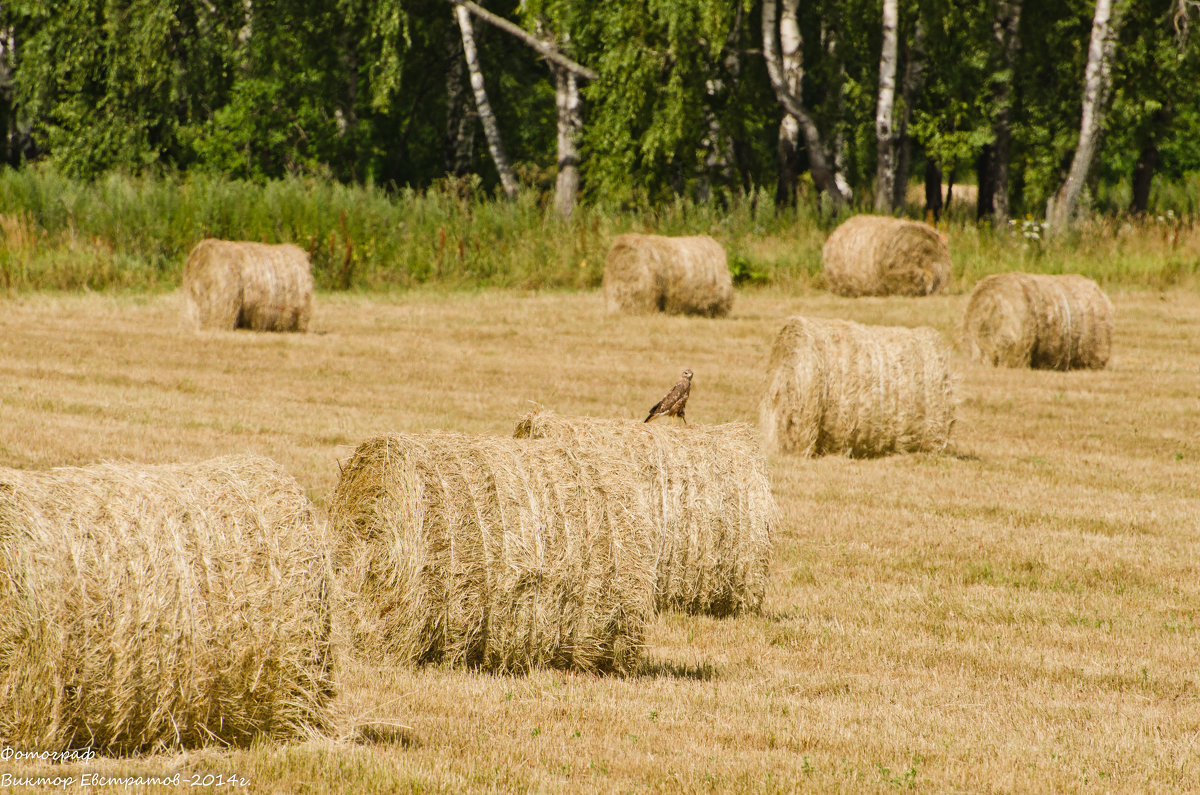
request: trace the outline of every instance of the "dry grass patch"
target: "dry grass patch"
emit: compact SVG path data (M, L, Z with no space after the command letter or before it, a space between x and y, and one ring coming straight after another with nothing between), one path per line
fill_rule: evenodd
M548 668L513 677L440 666L346 669L332 707L339 742L325 741L94 761L91 770L236 772L266 791L683 791L927 791L1189 791L1200 778L1200 626L1198 622L1200 424L1195 386L1200 367L1200 297L1192 290L1112 292L1119 319L1106 369L1067 371L995 368L950 351L960 405L946 451L874 458L773 456L767 462L778 513L762 611L728 618L668 611L649 620L643 664L629 677L602 677ZM930 325L947 338L958 332L968 298L941 293L920 299L844 298L808 291L745 293L721 323L681 315L608 315L602 296L502 293L373 299L323 294L318 335L194 334L177 327L177 305L166 297L28 296L0 306L0 464L33 467L125 456L168 462L244 450L269 455L295 474L315 501L325 503L355 442L395 430L445 429L506 436L532 400L570 414L642 420L647 399L662 394L662 374L688 366L697 373L687 411L692 423L754 422L772 339L789 316L844 318L871 325ZM415 743L355 744L352 729L370 720L410 726Z

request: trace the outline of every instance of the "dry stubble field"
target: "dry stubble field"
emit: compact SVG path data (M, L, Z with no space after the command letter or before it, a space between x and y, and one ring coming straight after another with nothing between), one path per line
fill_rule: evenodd
M764 614L726 620L668 614L656 620L640 673L617 679L544 671L511 678L449 669L346 671L336 707L347 736L293 744L92 762L87 769L108 775L221 774L245 777L254 791L699 791L890 790L951 791L1188 790L1200 783L1200 294L1179 288L1168 292L1116 292L1117 328L1109 370L1067 373L996 370L953 357L960 407L948 452L873 460L772 458L769 465L780 512ZM27 296L0 301L0 466L46 467L107 459L166 462L253 451L280 460L323 507L355 442L384 431L441 428L506 435L532 401L564 413L640 418L686 365L697 373L688 412L693 424L753 419L772 337L790 313L845 317L869 323L929 324L952 336L967 296L849 300L823 294L740 294L729 320L607 317L600 295L493 293L382 298L319 296L311 335L191 332L181 328L176 297ZM371 719L405 724L405 742L361 745L348 737L354 722ZM0 771L79 774L84 768L0 764Z

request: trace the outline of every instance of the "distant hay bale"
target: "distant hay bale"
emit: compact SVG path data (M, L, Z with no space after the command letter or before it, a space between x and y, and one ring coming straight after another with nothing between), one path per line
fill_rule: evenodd
M514 433L518 438L551 439L569 445L585 457L619 456L634 463L648 502L655 534L656 603L659 610L671 609L722 616L758 611L764 595L772 543L771 530L774 502L756 431L744 423L677 428L632 421L559 416L547 411L534 411L520 420Z
M0 736L10 745L39 750L91 748L110 755L219 744L244 746L256 737L289 738L327 729L331 681L331 573L321 529L299 484L270 460L247 456L168 466L101 465L43 471L0 470Z
M1021 273L1003 273L989 276L979 281L970 297L963 321L963 339L970 357L984 363L1009 367L1027 367L1064 370L1083 368L1105 368L1110 357L1113 326L1113 308L1110 300L1094 280L1078 275L1040 275Z
M185 265L183 280L187 314L193 324L203 328L231 330L241 328L263 331L306 331L310 320L313 296L313 279L307 252L296 246L205 239L193 248Z
M532 445L511 439L435 432L381 436L362 443L344 469L329 506L338 568L344 585L346 626L359 659L382 664L450 663L503 672L548 667L624 673L635 669L654 608L650 525L629 465L619 460L587 459L552 441Z
M766 389L760 408L760 421L769 449L809 456L838 453L864 458L898 452L939 451L945 448L955 418L947 348L935 329L859 325L853 322L795 316L789 319L775 341L770 357Z
M827 239L823 249L823 262L826 281L831 291L845 296L894 295L925 296L941 290L951 277L951 260L946 240L937 230L927 224L884 216L858 215L845 220Z
M603 286L608 311L642 314L660 311L672 314L688 314L715 317L728 315L735 294L724 248L709 236L671 237L652 235L626 234L616 238L607 255Z

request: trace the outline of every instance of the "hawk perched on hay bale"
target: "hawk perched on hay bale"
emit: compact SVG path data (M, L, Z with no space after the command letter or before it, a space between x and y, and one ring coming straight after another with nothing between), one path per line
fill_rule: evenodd
M681 378L659 402L653 406L644 422L648 422L659 416L678 416L686 425L685 408L690 392L690 388L693 372L689 369L685 369L682 373Z

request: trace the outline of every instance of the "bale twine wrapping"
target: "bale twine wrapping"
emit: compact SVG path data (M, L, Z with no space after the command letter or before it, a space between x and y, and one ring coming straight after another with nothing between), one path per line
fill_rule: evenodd
M988 276L979 281L971 295L963 318L963 339L970 357L981 362L999 366L1055 369L1104 368L1110 357L1113 326L1113 308L1110 300L1094 280L1078 275L1039 275L1023 273L1005 273Z
M660 311L672 314L688 314L715 317L728 315L735 294L724 248L709 236L671 237L653 235L625 234L616 239L607 254L603 286L608 311L641 314Z
M532 445L509 438L434 432L380 436L362 443L344 469L329 506L339 568L346 596L345 613L351 644L364 660L385 664L449 663L500 671L517 671L546 666L602 672L630 672L639 661L647 623L653 615L653 570L649 521L629 464L616 459L586 459L562 445L548 441Z
M955 415L947 347L934 329L868 326L846 321L795 316L789 319L775 341L770 357L766 387L760 409L760 422L769 449L809 456L836 453L864 457L911 451L940 451L946 446Z
M195 246L185 264L183 280L187 314L193 324L203 328L230 330L241 328L263 331L306 331L310 320L313 295L313 279L307 252L296 246L205 239Z
M884 216L858 215L848 219L835 229L823 246L823 264L826 281L832 291L843 296L894 295L924 296L939 291L949 281L951 274L951 259L946 241L938 231L927 224Z
M0 738L10 745L39 750L91 749L118 754L215 744L247 745L256 736L288 738L326 729L332 685L330 569L323 533L300 486L271 460L247 456L168 466L100 465L35 472L0 469Z
M631 421L559 416L547 411L534 411L519 420L515 434L518 438L551 439L570 445L586 457L619 455L633 463L640 479L638 487L646 492L654 531L657 608L724 616L759 610L764 596L772 544L771 533L774 502L756 431L744 423L676 428Z

